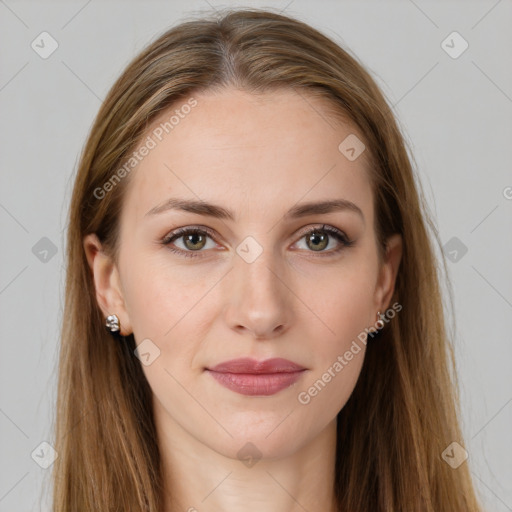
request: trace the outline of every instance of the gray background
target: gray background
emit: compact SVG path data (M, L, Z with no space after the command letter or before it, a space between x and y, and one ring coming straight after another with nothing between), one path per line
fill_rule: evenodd
M345 1L307 2L303 0L219 4L213 0L162 2L71 2L26 2L0 0L1 67L0 71L1 151L0 223L2 234L0 276L1 347L0 368L0 512L48 510L46 484L50 469L43 469L30 457L43 441L49 441L54 410L58 337L62 312L64 235L71 188L78 156L101 100L129 60L153 38L188 15L222 6L270 6L305 20L355 53L372 73L393 105L416 160L419 175L448 257L453 248L448 264L455 294L456 352L461 387L462 419L470 469L482 499L489 511L512 511L512 382L511 373L512 265L512 175L511 171L512 111L512 5L510 1L450 2L407 0L389 2ZM49 32L60 46L45 60L30 47L43 30ZM458 58L451 58L440 44L455 30L470 44ZM461 49L460 41L447 39L455 52Z

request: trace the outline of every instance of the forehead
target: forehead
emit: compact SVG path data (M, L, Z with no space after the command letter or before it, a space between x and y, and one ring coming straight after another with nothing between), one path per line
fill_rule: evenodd
M312 201L318 199L345 198L358 204L365 212L365 218L371 216L371 189L367 174L368 156L366 150L352 162L340 151L339 146L347 137L363 137L352 124L342 123L330 114L326 100L289 90L280 90L257 95L234 89L226 89L221 91L195 94L176 103L156 118L147 129L139 148L145 144L149 149L134 168L124 200L123 211L133 221L141 220L148 211L172 196L224 204L236 212L238 218L263 218L267 212L273 218L301 200Z

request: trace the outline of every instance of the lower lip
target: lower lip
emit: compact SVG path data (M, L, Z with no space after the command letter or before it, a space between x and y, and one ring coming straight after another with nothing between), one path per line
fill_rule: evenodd
M219 383L227 388L240 394L254 396L265 396L272 395L288 387L296 382L301 376L303 370L294 372L265 374L247 374L223 373L207 370Z

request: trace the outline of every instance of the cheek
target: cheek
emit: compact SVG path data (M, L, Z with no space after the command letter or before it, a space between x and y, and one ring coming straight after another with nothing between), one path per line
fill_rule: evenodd
M308 418L322 419L321 423L334 418L347 402L358 380L364 360L366 349L366 337L365 328L369 327L368 318L371 307L371 286L368 280L360 275L344 279L340 274L337 286L331 285L328 289L329 300L319 301L313 304L312 309L319 311L322 320L329 330L323 328L319 331L328 335L315 334L313 329L309 329L309 350L315 363L309 377L297 391L297 402L304 408Z
M366 349L366 328L370 327L369 320L371 313L374 286L375 272L370 261L362 259L357 265L331 273L330 279L323 281L323 293L311 295L307 305L320 317L321 323L315 320L315 325L320 325L320 329L304 328L309 334L309 349L314 362L314 368L309 378L297 393L298 403L307 408L312 417L332 418L343 408L357 383L364 360Z
M371 321L376 275L371 259L353 257L350 262L317 274L314 283L311 279L304 282L299 291L300 296L306 298L305 302L312 312L316 314L321 331L325 336L325 342L321 345L326 352L332 355L333 351L340 351L363 331Z
M222 300L215 285L225 275L225 270L212 271L211 267L197 265L193 266L174 265L162 259L146 257L138 264L134 258L129 268L132 269L126 288L128 310L137 346L148 339L153 343L148 345L158 355L151 364L143 367L146 377L157 396L179 401L178 408L182 406L187 410L191 405L183 395L183 388L192 389L196 384L196 379L201 375L204 364L204 342L210 338L211 323L219 316L219 306Z
M194 269L171 264L162 254L157 257L148 255L141 257L132 257L125 260L126 275L124 288L126 305L136 338L153 338L162 340L172 335L182 322L190 323L190 315L196 313L202 296L211 286L210 282L211 278L201 272L198 268Z
M343 408L352 394L360 374L364 359L365 347L361 343L357 348L349 351L352 355L349 362L342 354L335 356L324 366L313 374L296 393L296 401L303 423L303 427L308 430L315 430L332 421ZM358 352L353 355L352 350Z

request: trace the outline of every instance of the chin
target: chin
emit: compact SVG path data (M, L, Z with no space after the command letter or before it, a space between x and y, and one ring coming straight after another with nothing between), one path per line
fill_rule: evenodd
M241 460L245 456L269 459L286 457L296 452L302 445L306 443L309 435L305 427L305 422L301 420L293 413L286 417L294 409L290 408L281 408L277 411L265 412L248 412L238 413L236 419L224 417L217 419L233 437L231 437L220 427L222 434L215 436L215 445L211 447L216 451L228 457ZM212 445L212 437L208 436L205 442ZM322 430L320 424L318 430Z

